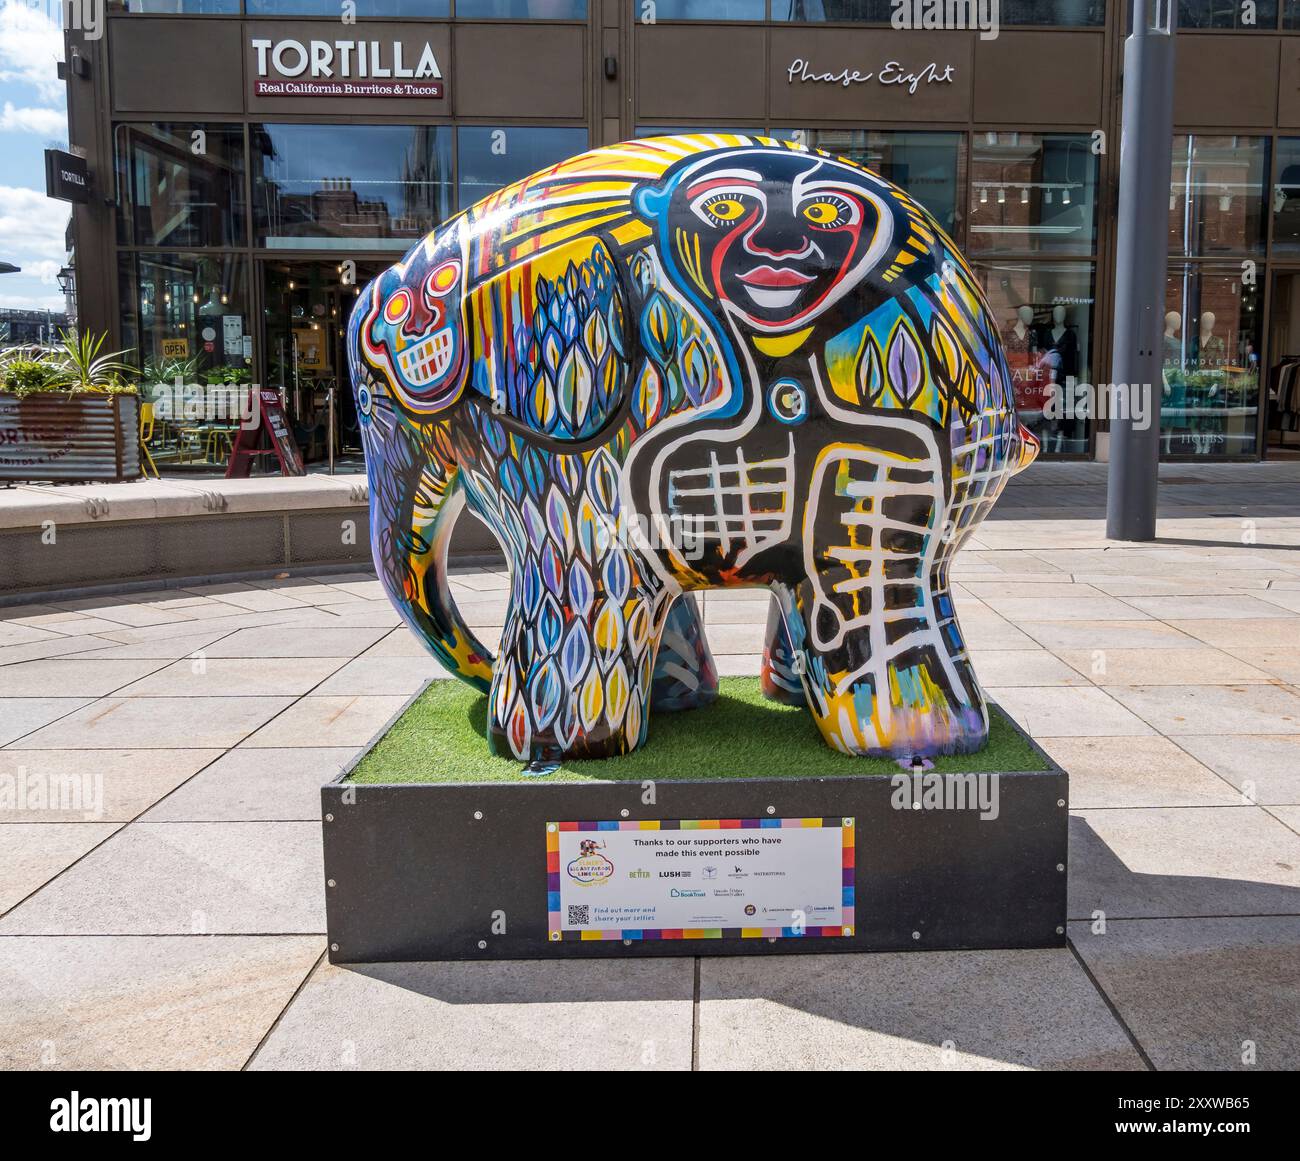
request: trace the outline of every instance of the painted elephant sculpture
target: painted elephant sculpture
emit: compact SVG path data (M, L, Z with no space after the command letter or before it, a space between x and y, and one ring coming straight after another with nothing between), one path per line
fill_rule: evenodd
M951 560L1014 472L1032 461L1038 445L1016 420L1010 375L993 320L968 266L932 218L903 191L859 164L771 139L713 134L646 139L588 151L490 196L438 228L361 292L349 326L351 368L369 472L373 550L380 578L406 621L450 671L489 694L490 741L496 752L533 762L624 754L644 741L650 711L698 706L716 697L717 679L692 591L727 586L767 587L773 597L761 678L767 695L807 706L829 745L852 754L907 757L975 751L987 741L988 713L959 628L947 579ZM465 503L491 527L510 559L510 606L496 657L473 637L453 603L445 562L451 527Z

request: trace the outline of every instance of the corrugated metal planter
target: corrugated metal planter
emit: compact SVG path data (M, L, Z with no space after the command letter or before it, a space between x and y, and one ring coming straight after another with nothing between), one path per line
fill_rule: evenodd
M138 478L141 473L139 435L139 398L134 394L64 393L36 393L22 398L0 392L0 480L47 481L120 481Z

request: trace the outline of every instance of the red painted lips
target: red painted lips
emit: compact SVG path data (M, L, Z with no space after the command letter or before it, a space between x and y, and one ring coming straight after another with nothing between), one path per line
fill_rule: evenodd
M815 280L815 276L787 267L779 268L764 264L738 275L739 280L745 284L758 287L782 289L802 286Z

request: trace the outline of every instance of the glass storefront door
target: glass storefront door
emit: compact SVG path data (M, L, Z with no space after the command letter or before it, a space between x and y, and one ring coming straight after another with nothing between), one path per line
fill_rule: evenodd
M1269 361L1265 382L1266 417L1265 426L1265 457L1271 459L1300 457L1300 269L1276 271L1273 278L1267 356Z
M335 462L360 464L360 436L348 371L346 348L346 323L360 289L388 264L381 260L356 262L355 274L336 259L284 261L269 260L262 263L265 385L280 390L305 462L328 460L332 397Z

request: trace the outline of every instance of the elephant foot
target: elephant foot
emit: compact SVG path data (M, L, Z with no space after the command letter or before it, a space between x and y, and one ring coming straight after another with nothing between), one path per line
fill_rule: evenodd
M667 616L657 653L651 689L651 707L653 711L677 711L698 708L711 704L718 697L718 679L716 667L710 652L695 597L685 593L676 600Z
M790 638L778 600L774 596L769 609L765 643L760 672L760 688L765 698L784 704L802 707L808 705L801 677L796 667L796 652Z

